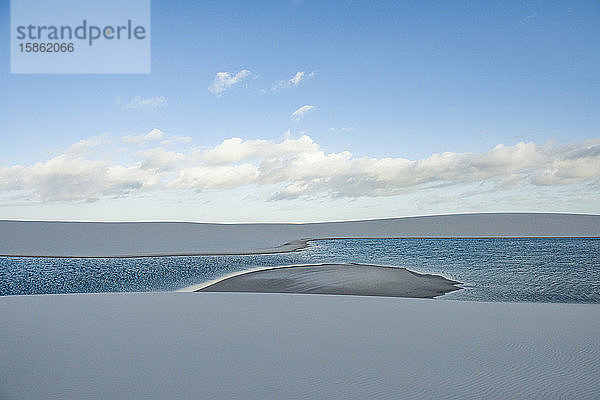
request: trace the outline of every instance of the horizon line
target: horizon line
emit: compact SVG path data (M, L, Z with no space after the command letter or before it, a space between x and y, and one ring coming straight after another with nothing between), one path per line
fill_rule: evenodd
M62 220L50 219L46 220L40 219L8 219L0 218L0 222L36 222L59 223L151 223L179 223L202 224L237 225L266 224L290 224L297 225L310 224L333 223L353 222L374 221L417 218L452 216L483 215L531 214L540 215L560 215L583 216L596 216L600 217L600 214L568 212L551 212L529 211L496 211L494 212L470 212L450 213L424 214L404 216L381 217L371 218L332 220L324 220L297 222L295 221L272 221L268 222L262 221L248 221L226 222L195 220L174 220L170 219L162 220L84 220L70 219Z

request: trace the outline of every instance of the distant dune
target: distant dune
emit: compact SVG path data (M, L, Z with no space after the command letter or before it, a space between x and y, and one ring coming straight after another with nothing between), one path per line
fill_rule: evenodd
M0 221L0 255L23 256L106 257L169 255L245 254L292 251L305 245L307 239L347 238L424 237L432 238L444 237L600 237L600 215L528 213L491 213L487 214L462 214L337 222L295 224L281 223L224 224L171 222L122 222L117 223L77 222Z

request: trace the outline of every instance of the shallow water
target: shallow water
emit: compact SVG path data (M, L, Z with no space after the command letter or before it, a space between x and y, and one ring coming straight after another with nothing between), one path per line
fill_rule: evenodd
M292 253L238 256L215 256L128 258L97 258L89 259L0 257L0 295L99 292L144 291L169 291L211 280L230 273L258 267L271 267L296 264L342 262L351 262L404 267L417 272L439 274L464 283L464 289L444 295L441 299L496 301L556 302L575 303L600 303L600 239L537 238L533 239L346 239L313 241L308 248Z

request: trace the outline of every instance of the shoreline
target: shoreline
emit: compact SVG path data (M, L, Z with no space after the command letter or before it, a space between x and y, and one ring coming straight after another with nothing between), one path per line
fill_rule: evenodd
M262 223L234 224L163 222L72 222L14 221L0 220L0 254L5 257L86 258L126 258L149 257L269 254L296 251L306 247L309 240L391 238L397 239L438 238L551 238L600 237L600 215L557 214L543 213L483 213L479 214L461 214L302 224Z
M309 246L309 242L322 239L302 239L295 240L273 248L261 249L239 252L215 252L165 253L156 253L133 255L118 255L96 256L74 255L66 256L44 255L22 255L0 254L0 257L21 258L54 258L77 259L89 259L104 258L109 259L124 258L124 259L139 258L181 257L212 256L234 256L289 253L299 251Z
M460 283L437 274L423 274L400 267L346 263L340 264L324 263L278 267L258 269L231 274L213 281L189 287L181 291L208 292L280 293L307 294L341 295L417 298L434 298L456 290L461 290Z
M234 252L229 251L221 252L207 252L157 253L130 255L40 255L14 254L0 254L0 257L13 258L55 258L78 259L88 259L105 258L109 259L120 258L149 258L172 257L224 256L234 256L276 254L297 252L310 246L310 242L333 240L375 240L379 239L406 240L438 239L443 240L482 240L491 239L495 240L510 239L600 239L600 235L596 236L389 236L347 237L334 237L312 238L295 240L276 247L271 248Z

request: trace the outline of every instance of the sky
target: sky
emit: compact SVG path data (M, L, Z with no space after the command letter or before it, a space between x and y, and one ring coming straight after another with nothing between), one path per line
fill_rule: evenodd
M295 222L341 220L471 212L559 212L600 214L600 4L596 1L452 1L227 1L151 1L151 74L10 74L10 3L0 0L0 149L0 219L132 221L137 219L220 222Z

